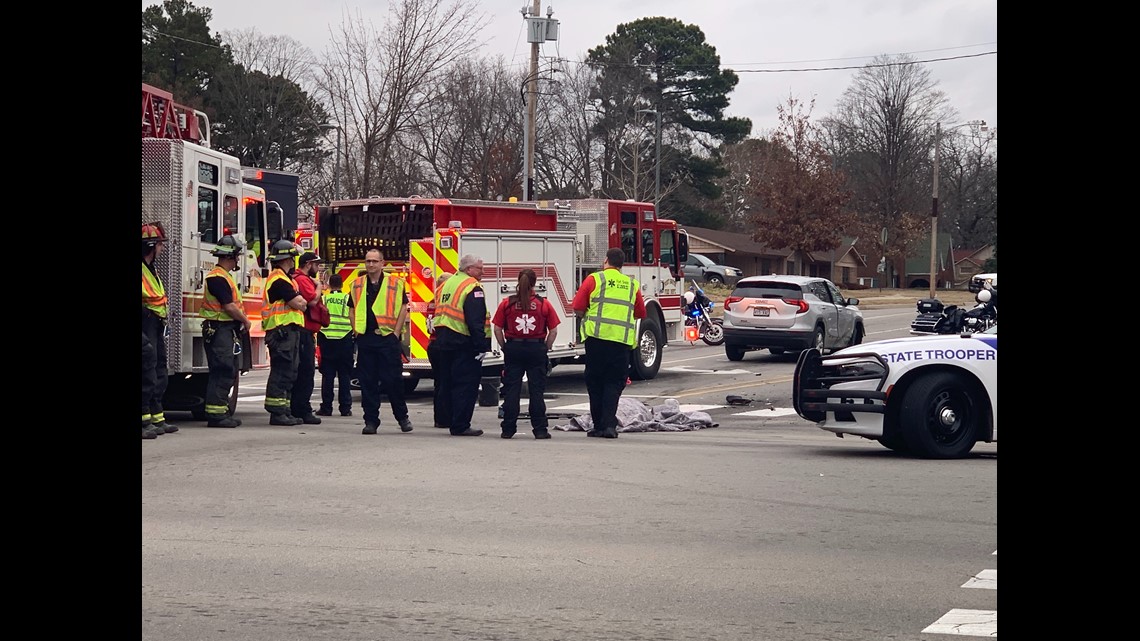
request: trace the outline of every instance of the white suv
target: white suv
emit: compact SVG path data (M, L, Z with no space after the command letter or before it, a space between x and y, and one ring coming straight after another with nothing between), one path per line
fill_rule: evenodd
M729 360L739 362L747 351L767 348L773 354L815 348L825 352L860 343L865 335L863 316L856 298L844 298L837 286L825 278L790 275L751 276L741 279L723 303L724 346Z

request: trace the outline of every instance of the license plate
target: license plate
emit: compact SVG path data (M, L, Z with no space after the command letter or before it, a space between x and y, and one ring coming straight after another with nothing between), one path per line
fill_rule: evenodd
M762 317L766 317L770 315L770 308L754 308L754 316Z

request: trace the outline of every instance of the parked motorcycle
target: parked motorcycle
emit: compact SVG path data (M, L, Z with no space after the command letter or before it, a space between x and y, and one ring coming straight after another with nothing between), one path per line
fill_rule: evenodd
M709 299L694 280L683 296L684 304L685 326L697 326L699 339L711 346L720 345L725 341L721 318L712 318L711 311L715 303Z
M983 332L997 324L997 288L987 285L974 295L977 303L973 308L966 310L954 305L945 306L936 298L928 298L920 299L917 304L918 315L911 325L910 334L946 334Z

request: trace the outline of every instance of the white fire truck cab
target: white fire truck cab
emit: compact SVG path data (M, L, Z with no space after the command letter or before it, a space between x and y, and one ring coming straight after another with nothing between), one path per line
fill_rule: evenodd
M419 379L432 377L427 351L436 277L444 273L456 273L462 255L477 255L486 267L481 280L492 315L501 300L515 292L519 270L531 267L537 274L536 292L552 302L562 322L550 356L552 365L580 362L584 352L571 302L583 278L600 269L608 248L620 247L626 256L622 271L638 280L647 310L646 318L638 324L636 348L631 352L630 377L636 379L653 379L660 368L662 349L670 341L683 342L683 324L678 276L687 257L688 238L673 220L658 219L651 203L595 199L562 201L510 202L411 197L373 197L364 199L342 200L315 209L312 241L323 261L343 277L345 292L363 269L364 251L374 245L384 252L385 268L403 276L410 300L409 329L404 332L411 356L405 367L405 389L414 390ZM484 360L484 376L497 377L504 358L497 346Z
M209 122L205 114L174 102L172 94L143 83L141 208L142 223L159 222L166 231L168 241L155 266L169 297L167 350L169 382L163 408L168 411L190 411L199 419L205 419L204 397L208 371L199 313L204 299L205 277L217 262L211 253L220 237L230 234L242 239L247 250L238 259L239 270L234 276L242 296L242 304L253 325L244 349L243 371L269 367L261 321L263 287L269 272L265 259L266 249L283 236L281 208L271 201L267 202L262 188L242 182L242 168L237 158L209 148ZM236 402L239 380L236 376L231 395L231 410Z

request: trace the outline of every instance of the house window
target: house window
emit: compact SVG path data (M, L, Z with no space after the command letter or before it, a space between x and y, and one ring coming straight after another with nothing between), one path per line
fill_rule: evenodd
M762 258L760 262L760 275L767 275L773 273L772 268L772 263L771 259L766 258Z
M793 261L786 261L786 273L790 275L795 275L795 267Z
M851 282L851 276L850 271L851 271L849 267L843 267L842 269L841 282L846 284Z

